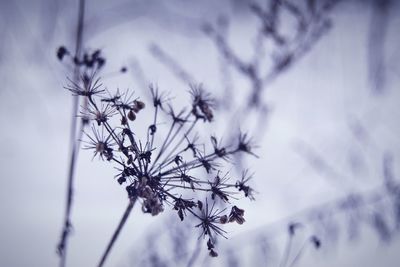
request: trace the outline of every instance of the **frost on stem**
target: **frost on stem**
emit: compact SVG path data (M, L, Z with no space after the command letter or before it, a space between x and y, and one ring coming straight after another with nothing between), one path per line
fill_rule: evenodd
M108 94L94 73L90 78L84 77L79 84L74 83L66 88L76 95L87 97L88 110L82 112L92 123L91 133L86 133L87 139L85 149L93 150L94 156L117 165L115 178L120 185L125 185L129 199L138 199L142 206L142 211L155 216L164 211L167 206L176 211L179 218L182 222L186 216L190 215L201 221L195 226L201 229L201 236L208 237L207 246L211 256L217 256L215 249L216 236L225 236L226 232L221 228L223 224L235 222L242 225L245 221L244 210L232 205L230 212L217 208L217 201L221 199L225 206L230 205L232 200L237 200L232 196L243 190L245 198L254 199L253 190L247 185L249 178L246 172L238 182L230 182L230 177L221 170L222 163L229 163L228 159L232 154L245 153L253 155L251 140L245 135L239 135L239 144L234 146L225 145L214 136L211 137L210 152L206 151L206 145L199 143L199 137L194 130L202 123L208 123L214 120L214 102L210 95L203 90L201 86L191 86L191 104L176 113L175 106L171 104L167 94L159 92L158 88L151 86L150 90L153 100L151 107L155 110L152 117L145 127L144 139L140 138L136 121L141 115L141 111L146 108L145 104L128 91L122 93ZM169 121L167 128L162 130L156 127L160 124L159 117L162 112ZM191 192L201 193L204 200L185 197Z

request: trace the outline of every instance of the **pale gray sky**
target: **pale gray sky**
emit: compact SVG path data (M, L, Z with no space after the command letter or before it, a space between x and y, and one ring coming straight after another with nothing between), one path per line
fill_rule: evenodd
M240 242L239 256L250 257L251 244L256 236L272 232L273 239L282 248L285 238L285 224L277 223L288 217L304 221L302 216L290 217L300 211L342 197L351 192L364 192L382 185L382 157L387 151L393 155L395 176L399 179L400 156L399 91L400 57L398 29L400 25L399 5L393 1L387 16L386 33L382 39L385 80L380 94L371 86L370 57L371 26L381 23L374 16L374 1L343 1L331 14L332 28L295 66L276 79L266 90L263 99L271 109L257 153L261 157L249 159L246 163L256 173L253 182L259 193L255 202L241 200L241 207L246 208L246 224L230 228L230 239L221 241L221 247ZM71 101L71 94L63 88L71 71L56 60L55 51L59 45L73 46L77 1L2 1L0 5L0 77L3 82L0 91L1 154L0 159L0 266L54 266L58 264L56 248L61 229L65 198ZM214 22L219 14L232 16L229 43L240 56L249 57L256 20L245 11L245 5L240 1L120 1L92 1L88 0L85 45L91 49L101 48L107 59L104 82L108 89L131 88L140 96L144 92L141 82L130 72L124 75L106 75L116 71L123 65L133 72L133 62L139 62L144 74L144 83L157 83L160 89L170 90L177 100L185 99L188 87L150 53L149 45L155 43L168 53L192 75L197 82L201 82L216 95L222 95L219 59L214 44L198 28L203 21ZM125 190L116 183L112 166L92 159L90 152L81 150L77 167L73 213L74 230L69 243L68 266L91 266L96 264L127 202ZM400 241L396 233L389 244L383 244L368 225L363 223L359 241L347 241L345 226L340 227L337 242L317 251L307 250L297 266L398 266ZM159 217L149 217L136 207L108 261L106 266L129 266L135 251L140 251L144 237L174 214L168 209ZM232 79L235 89L233 97L238 104L249 86L238 73L232 72ZM303 156L308 152L322 156L329 165L328 170L317 171ZM210 131L223 133L231 111L220 110ZM367 133L363 138L354 135L351 129L356 123L363 126ZM250 119L240 125L254 130L254 120ZM378 206L367 207L366 214L373 214ZM224 263L222 258L211 262L211 267ZM280 250L274 259L279 263ZM311 225L307 231L314 232Z

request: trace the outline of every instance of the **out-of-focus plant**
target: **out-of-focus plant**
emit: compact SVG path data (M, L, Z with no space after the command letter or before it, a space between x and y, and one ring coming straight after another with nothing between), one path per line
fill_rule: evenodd
M222 89L226 91L217 102L233 116L229 126L237 122L243 123L248 118L258 116L255 135L262 136L265 132L260 125L265 125L266 117L268 110L263 94L273 81L291 68L313 48L323 36L327 34L334 24L330 18L330 13L342 1L280 1L276 0L260 4L256 1L252 1L248 6L250 11L259 21L261 25L255 36L253 55L250 60L242 56L241 51L235 50L229 36L231 22L236 20L235 16L221 16L216 23L205 23L202 28L203 32L213 41L219 53L221 65L221 73ZM390 153L384 153L383 159L384 173L384 185L365 191L350 190L336 201L330 201L295 214L280 224L285 225L292 220L300 220L309 227L313 228L318 235L319 245L333 243L339 237L339 228L345 228L350 239L355 239L360 228L366 225L371 227L383 242L389 242L397 232L400 217L398 181L393 174ZM383 86L384 70L382 63L384 61L383 42L378 42L380 36L385 37L391 1L372 1L373 5L380 8L374 9L372 18L369 50L371 76L374 87ZM183 82L196 81L196 76L179 64L179 59L159 45L153 44L150 48L151 53L177 77ZM319 155L314 154L312 150L306 149L300 153L306 160L310 162L315 171L322 176L335 175L336 170L331 165L330 158L323 158ZM244 92L240 95L242 106L232 105L232 100L238 95L233 80L238 77L244 78L250 83L248 88L239 88ZM262 229L255 231L254 236L264 235ZM294 21L294 25L285 28L287 21ZM348 180L342 179L339 183L348 184ZM231 248L240 255L238 247ZM247 35L242 35L243 39L250 41ZM265 234L266 238L271 235L267 230ZM255 113L247 112L251 110Z
M255 36L243 36L244 40L253 44L252 55L250 59L245 58L240 52L235 50L229 41L230 22L236 18L223 15L218 18L216 23L205 21L201 27L202 32L214 43L219 55L221 63L221 74L222 88L225 92L218 101L219 105L235 112L233 118L241 116L245 119L249 114L249 110L255 109L263 115L259 118L265 120L265 115L268 110L263 99L263 92L270 86L273 81L295 65L302 58L308 53L323 36L327 34L332 25L329 15L340 0L334 0L314 1L310 0L298 1L290 1L272 0L261 4L256 1L249 1L243 4L247 8L250 15L255 17L257 21ZM185 83L196 81L196 77L186 70L170 55L157 44L151 44L150 50L154 57L169 68L172 73ZM249 87L240 89L244 95L240 93L240 99L246 99L241 107L233 106L235 98L235 86L231 81L235 74L248 80ZM232 122L238 121L232 118Z

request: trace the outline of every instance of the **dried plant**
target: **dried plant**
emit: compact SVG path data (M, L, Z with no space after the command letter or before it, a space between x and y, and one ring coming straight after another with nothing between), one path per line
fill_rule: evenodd
M218 202L230 204L234 198L234 193L243 192L245 197L254 199L254 190L247 184L251 176L245 171L240 179L230 183L229 174L222 171L221 163L229 162L242 152L255 156L253 141L245 134L234 134L234 139L229 136L227 144L221 145L216 137L210 136L211 152L205 153L205 146L199 143L198 135L193 134L200 122L207 123L214 119L214 106L219 103L230 100L227 96L233 92L233 84L225 84L226 93L218 103L205 94L202 86L191 86L192 101L189 107L178 112L174 105L170 104L168 95L159 93L158 89L151 87L154 120L146 124L145 138L141 138L140 132L134 126L145 108L144 102L135 98L128 92L105 95L106 91L94 71L102 67L105 62L99 51L87 53L81 57L74 55L62 46L57 54L60 60L69 56L73 65L79 67L82 74L80 80L73 78L67 88L76 96L81 96L86 100L78 117L82 118L83 126L92 121L91 133L86 133L84 149L93 150L93 156L117 165L118 171L115 177L117 182L126 186L130 203L100 263L102 265L135 203L139 201L144 212L155 216L160 213L168 206L177 212L178 217L183 221L189 214L199 222L195 226L200 228L202 237L208 237L207 247L211 256L216 256L215 245L216 236L226 236L226 232L221 228L222 224L229 222L244 223L243 210L235 206L230 207L230 213L219 206ZM216 27L209 23L204 24L202 30L215 43L223 62L222 75L230 76L228 67L249 80L250 86L246 103L238 113L243 115L241 121L250 114L246 110L256 107L262 120L265 112L262 93L270 82L294 65L298 59L304 56L331 27L331 22L327 15L339 1L308 1L302 3L291 1L270 1L270 5L262 6L254 2L249 5L249 9L261 22L254 48L254 58L249 61L244 59L231 48L226 35L227 20L221 19ZM326 210L359 211L364 199L369 203L368 195L360 195L351 193L342 203L322 207L313 212L319 215L310 221L326 221L330 216ZM194 83L195 79L157 45L152 45L152 52L160 61L167 65L186 83ZM389 239L394 231L388 224L383 211L376 211L366 219L377 231L383 239ZM393 199L397 228L399 219L399 206L397 185L389 178L384 191L376 190L379 200L386 192ZM293 36L280 32L280 17L283 12L294 18L297 26ZM263 61L265 54L263 48L266 41L273 43L271 70L264 73ZM160 113L169 118L170 128L161 131ZM188 192L203 192L207 197L190 196ZM329 167L319 163L321 171L329 172ZM316 238L309 239L317 246ZM199 169L204 169L205 174L199 174ZM231 103L221 103L231 108ZM69 219L67 225L66 229L70 228ZM296 262L297 256L290 266ZM227 77L224 82L229 83Z
M169 96L151 85L150 90L152 97L153 118L148 124L142 140L137 130L141 125L134 125L147 105L128 91L121 93L107 94L95 71L90 76L84 75L78 83L70 80L67 88L73 95L84 97L87 101L87 107L83 107L81 114L91 125L91 132L86 134L84 149L93 150L93 157L116 164L117 173L114 177L118 183L125 186L129 200L129 205L100 262L99 267L104 263L132 208L137 201L141 203L142 211L155 216L164 211L166 206L170 206L182 221L189 214L198 220L196 227L201 229L201 237L208 238L207 247L211 256L217 256L215 245L217 236L226 237L226 233L222 228L223 224L234 222L244 224L244 210L233 205L228 212L226 208L218 209L218 200L230 206L232 201L236 199L233 195L242 190L249 199L254 199L253 190L247 183L250 177L244 172L240 180L231 183L229 171L224 173L222 163L228 163L231 156L237 153L254 154L250 140L245 133L238 136L236 146L227 146L221 145L213 135L210 139L210 152L206 152L206 146L198 143L198 135L192 133L200 123L208 123L214 121L213 98L199 86L191 86L190 90L191 100L190 105L177 113L175 106L171 104ZM160 129L161 124L159 117L162 111L169 119L169 130ZM190 192L203 192L206 196L186 196Z
M60 265L65 266L68 239L72 225L71 218L74 172L81 141L85 142L83 149L94 151L92 156L116 164L118 172L115 177L119 184L124 184L129 198L129 204L99 263L102 266L137 200L141 203L142 211L154 216L162 212L166 205L172 206L182 221L189 213L200 222L195 226L201 229L201 237L208 237L207 245L210 255L214 257L218 255L215 249L215 242L218 235L226 237L221 225L230 222L244 223L244 211L233 204L229 213L226 207L219 208L218 199L222 200L225 206L231 202L236 191L243 191L245 196L254 200L254 191L246 184L250 178L245 171L241 180L230 182L229 172L223 173L220 162L229 162L231 156L238 153L254 154L250 141L244 133L238 137L236 146L222 146L213 135L210 139L212 151L206 153L205 144L199 144L197 135L190 137L196 126L202 122L211 122L214 118L214 100L199 86L191 86L190 92L192 97L190 106L178 112L171 104L167 95L159 92L157 88L150 87L154 111L153 122L148 124L144 139L138 138L137 129L133 130L132 125L146 105L127 91L123 93L117 92L113 95L106 91L98 77L98 71L107 63L100 50L83 53L83 33L85 0L80 0L75 54L71 52L63 45L57 51L57 58L73 69L73 78L68 80L68 84L65 88L74 95L71 134L71 160L68 178L66 213L61 238L57 248L61 259ZM170 127L168 131L159 130L159 115L162 111L170 120ZM186 196L188 191L208 194L199 199ZM200 174L202 178L197 178L193 170L205 169L206 174ZM91 124L91 133L84 130ZM79 113L78 108L80 101L82 105ZM121 72L126 72L126 68L121 68ZM157 140L161 140L157 147ZM163 133L163 138L158 137Z

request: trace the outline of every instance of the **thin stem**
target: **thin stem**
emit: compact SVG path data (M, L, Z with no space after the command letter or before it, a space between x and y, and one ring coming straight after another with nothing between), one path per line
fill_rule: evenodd
M195 159L191 161L172 168L160 173L160 175L167 175L172 173L177 170L189 167L194 168L192 165L194 165L198 164L198 166L202 166L202 164L199 159ZM202 159L205 160L213 160L218 157L215 153L212 153L203 157ZM156 173L155 171L151 174L153 175Z
M291 264L288 265L288 267L290 267L294 266L294 265L299 259L302 254L309 243L308 240L304 242L304 243L292 261Z
M284 267L286 264L290 255L291 246L292 242L293 236L292 234L289 234L289 236L288 240L286 244L285 250L283 255L282 260L280 264L280 267Z
M168 140L169 139L175 125L175 122L172 122L171 126L165 139L163 143L155 160L153 163L153 166L155 166L155 164L158 160L162 154L165 146Z
M156 168L158 169L162 169L164 167L169 165L175 161L176 156L177 155L179 155L187 150L188 149L184 148L182 149L176 153L176 155L172 156L167 159L166 159Z
M137 199L138 198L131 198L127 207L111 239L108 244L106 249L102 257L98 266L99 267L103 266L112 248L120 233L128 218Z
M200 254L202 239L198 239L196 245L196 246L188 262L187 267L192 267L198 258L198 257Z
M157 107L156 105L155 110L153 124L155 126L157 122L158 109L158 105ZM151 137L150 146L150 150L152 150L154 141L155 133L153 133Z
M169 146L174 140L178 135L178 134L183 127L184 125L183 123L179 125L179 126L176 131L171 138L170 140L171 133L174 127L177 123L174 121L173 121L169 132L168 133L167 138L165 139L163 144L153 164L153 168L150 169L150 171L152 171L156 165L156 163ZM185 122L190 116L191 114L190 111L184 119ZM196 119L195 123L197 121Z
M179 147L185 139L185 137L189 135L189 134L192 130L197 122L197 120L195 120L189 128L184 135L175 146L169 153L165 158L164 161L161 162L160 166L164 165L169 158ZM172 140L171 141L172 143Z
M73 103L72 112L71 131L70 133L71 153L69 168L68 173L68 179L65 214L64 221L64 225L62 230L61 239L57 247L58 254L60 255L60 266L62 267L66 266L67 245L68 237L70 232L71 226L71 216L73 197L73 191L74 173L80 145L79 139L81 139L82 133L83 133L84 123L85 122L81 121L79 132L78 131L79 138L76 137L77 133L76 130L78 122L77 117L78 119L79 98L74 96ZM75 57L79 57L81 53L82 46L83 40L83 35L85 0L80 0L79 3L78 18L76 38ZM80 74L80 68L77 64L74 71L74 80L78 82Z
M171 139L169 141L165 146L163 152L171 145L174 140L178 135L181 130L184 127L185 123L181 123L176 131L173 135ZM184 119L184 121L187 121L191 115L191 112L189 112ZM172 123L177 124L175 121ZM197 121L197 120L198 119L194 120Z

